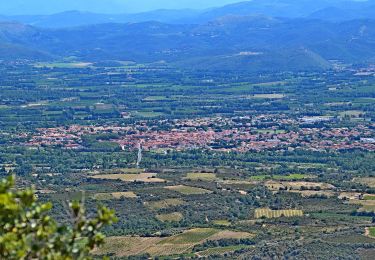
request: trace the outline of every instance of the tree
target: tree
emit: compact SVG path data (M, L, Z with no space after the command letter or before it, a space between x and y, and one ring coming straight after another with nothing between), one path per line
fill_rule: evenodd
M0 167L0 176L4 176L7 175L7 172L4 166L2 167Z
M48 213L52 207L52 203L39 203L33 190L29 189L21 190L14 189L15 179L13 175L0 182L0 259L46 259L71 260L75 259L82 260L90 259L89 254L94 247L101 245L104 241L104 235L99 231L103 226L112 224L116 219L114 212L105 207L99 208L97 214L94 218L86 218L84 207L78 202L73 202L69 204L72 217L72 225L59 225Z

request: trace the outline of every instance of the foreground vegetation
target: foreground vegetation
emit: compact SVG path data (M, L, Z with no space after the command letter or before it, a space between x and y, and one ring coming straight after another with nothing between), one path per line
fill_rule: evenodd
M101 227L111 224L116 220L114 212L104 207L100 208L96 217L91 219L86 218L84 207L77 202L74 202L69 205L70 208L72 225L63 225L57 224L53 218L48 214L53 204L47 203L38 203L35 194L31 189L14 191L14 176L7 179L3 179L0 184L0 259L89 259L90 251L96 247L102 245L104 241L104 236L100 231Z

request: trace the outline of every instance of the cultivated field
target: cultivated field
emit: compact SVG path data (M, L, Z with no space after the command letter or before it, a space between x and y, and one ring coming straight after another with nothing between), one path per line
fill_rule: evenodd
M368 230L368 235L373 238L375 238L375 227L369 227Z
M164 187L167 189L178 192L184 195L198 195L212 193L212 191L196 187L187 186L183 185L179 185L175 186L170 186Z
M366 185L372 188L375 188L375 177L367 177L363 178L354 178L353 181L354 182L360 183L364 185Z
M184 233L180 234L164 239L156 244L156 245L146 250L146 252L152 256L169 255L173 255L185 253L189 253L194 246L203 242L215 234L219 232L219 230L208 228L198 228L190 230L184 232Z
M302 197L309 198L307 197L320 196L331 197L335 196L335 193L331 191L323 191L305 190L289 190L287 191L292 193L296 193L300 194Z
M252 97L259 99L281 99L285 97L285 95L283 94L256 94Z
M375 212L375 200L364 200L353 199L349 200L349 202L350 204L361 205L361 209L360 207L359 211L370 212Z
M218 240L231 238L232 239L242 239L253 238L254 236L255 235L247 232L238 232L226 230L216 233L207 240Z
M307 179L311 179L316 177L312 175L300 174L291 174L289 175L258 175L250 177L251 180L258 181L272 180L285 181L300 180Z
M166 214L162 214L156 215L156 217L159 221L166 222L178 222L182 220L183 219L183 215L182 214L178 212L173 212L175 213Z
M202 241L206 240L212 236L218 233L220 230L211 228L196 228L187 231L183 233L166 239L160 242L159 244L196 244L201 242Z
M339 199L343 199L348 200L346 199L355 200L359 200L362 195L361 193L353 192L341 192L338 197Z
M371 194L367 194L363 196L363 199L366 200L375 200L375 195Z
M243 185L252 186L257 185L257 182L256 181L252 181L238 180L225 180L220 183L222 183L228 185Z
M339 113L340 117L346 117L344 116L355 117L360 117L360 116L365 114L365 112L360 110L351 110L347 111L344 111Z
M178 206L184 204L184 201L180 199L176 198L171 198L173 199L168 199L157 201L153 201L145 202L145 206L146 206L151 209L155 210L164 209L175 206Z
M98 200L104 200L119 199L123 197L126 198L137 198L138 196L133 192L115 192L111 193L98 193L94 195L94 198Z
M236 245L236 246L218 247L214 248L210 248L206 250L197 253L195 254L199 257L207 257L215 255L223 255L227 253L233 252L239 250L252 248L252 246Z
M138 255L143 253L151 247L156 245L159 241L163 240L161 238L153 237L109 237L105 239L105 243L102 247L95 249L92 253L95 255L99 255L112 254L118 257L122 257L134 255Z
M327 183L315 182L306 182L300 181L292 182L284 182L270 181L265 182L265 186L269 189L273 191L284 190L312 190L316 189L323 190L331 190L335 188L333 185Z
M165 180L158 178L156 178L157 174L155 173L141 173L139 174L107 174L95 175L90 178L92 178L96 179L111 180L120 180L126 182L137 182L156 183L165 182Z
M186 177L184 179L188 180L197 181L197 180L204 181L213 181L217 179L216 174L212 173L188 173Z
M92 65L92 63L84 62L77 62L65 63L61 62L59 63L39 63L35 64L35 67L39 67L56 68L83 68L88 67Z
M145 169L139 168L115 168L117 169L109 170L109 173L120 173L133 174L137 174L144 173L145 171Z
M219 226L230 226L231 224L231 222L227 220L216 220L212 221L213 224Z
M256 209L254 214L257 219L264 217L266 218L270 218L289 217L299 217L303 216L303 211L301 210L273 210L266 208L262 208L260 209Z

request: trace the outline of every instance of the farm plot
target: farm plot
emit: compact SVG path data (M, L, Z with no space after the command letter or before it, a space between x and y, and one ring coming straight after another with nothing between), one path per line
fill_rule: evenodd
M365 194L363 197L364 200L375 200L375 195L371 194Z
M360 199L362 195L361 193L351 192L341 192L338 197L339 199L346 200L358 200Z
M276 94L256 94L252 97L254 98L259 99L281 99L285 97L285 95L283 94L278 94L274 93Z
M365 114L365 112L360 110L350 110L348 111L344 111L339 113L340 117L346 117L344 116L355 117L360 117Z
M254 236L254 234L246 232L239 232L227 230L223 230L215 234L208 239L209 240L214 240L229 239L227 238L234 239L244 239L253 238Z
M142 254L144 252L149 248L156 245L163 238L151 237L109 237L105 239L105 244L99 248L94 249L92 253L94 255L106 255L110 254L114 255L118 257L123 257Z
M369 237L375 238L375 227L370 227L366 229L366 233L367 233Z
M289 190L288 192L300 194L302 197L309 198L307 197L321 196L330 197L328 198L335 196L335 193L331 191L323 191L305 190Z
M208 228L198 228L189 230L181 234L176 235L165 239L161 241L156 245L146 250L151 256L170 255L180 254L189 252L194 246L203 242L213 235L219 232L219 230Z
M304 174L290 174L288 175L284 175L286 176L280 175L275 175L274 174L273 179L278 180L286 180L284 181L298 180L309 179L316 178L316 176Z
M256 181L277 180L280 181L285 181L300 180L316 178L316 176L303 174L290 174L288 175L261 175L251 176L250 179Z
M333 185L327 183L315 182L305 182L301 181L291 182L285 182L279 181L281 182L273 181L268 181L264 184L268 189L272 191L285 190L331 190L335 188Z
M92 65L92 63L84 62L63 62L49 63L45 63L39 62L41 63L36 63L34 66L38 68L44 68L42 67L53 68L83 68L88 67Z
M256 176L252 176L251 175L250 180L255 181L262 181L271 180L272 178L272 176L270 175L254 175Z
M257 219L264 217L267 218L271 218L290 217L299 217L303 216L303 211L301 210L272 210L268 208L263 208L259 209L256 209L254 214Z
M213 181L217 179L216 174L212 173L188 173L186 177L184 178L185 180L198 181Z
M97 200L106 200L117 199L121 199L122 197L127 198L137 198L138 196L133 192L114 192L112 193L98 193L94 195L94 198Z
M375 177L365 177L363 178L354 178L353 181L354 182L362 184L368 186L372 188L375 188Z
M249 249L253 247L254 246L237 245L235 246L220 247L210 248L206 250L202 251L201 251L195 254L199 257L207 257L215 255L224 255L224 254L233 252L238 250Z
M147 111L136 111L135 115L138 117L147 118L152 118L159 117L164 115L165 114L161 112Z
M375 200L371 200L353 199L348 201L351 204L359 205L362 207L358 210L360 211L365 212L375 212Z
M182 220L183 219L183 215L182 214L178 212L173 212L175 213L166 214L162 214L156 215L156 217L159 221L166 222L178 222Z
M118 169L110 170L110 173L119 173L134 174L138 174L143 173L147 170L144 169L138 168L116 168Z
M170 207L182 205L184 204L184 201L180 199L176 198L170 198L172 199L168 199L156 201L150 201L143 203L149 208L155 210L170 208Z
M160 178L156 178L157 174L155 173L141 173L139 174L104 174L91 176L91 178L97 179L110 180L120 180L126 182L137 182L154 183L158 183L165 182L165 180Z
M159 244L195 244L208 239L209 238L220 231L221 230L210 228L196 228L187 231L183 233L166 239L160 242Z
M199 195L212 193L212 191L201 188L189 186L182 185L179 185L175 186L169 186L165 187L166 189L178 192L184 195Z
M150 254L152 257L161 256L165 256L178 255L190 252L194 246L194 244L161 244L163 245L157 244L147 249L144 253Z
M238 180L237 180L225 180L219 183L221 183L227 185L242 185L253 186L257 185L257 182L255 181Z
M173 236L165 238L149 237L112 237L106 238L104 246L96 249L92 252L95 255L112 255L118 257L123 257L143 254L148 253L153 257L160 256L167 256L187 253L191 253L192 248L196 245L200 244L208 240L232 239L250 238L254 236L252 234L244 232L238 232L208 228L195 228Z
M340 199L346 200L359 201L370 201L375 200L375 195L373 194L367 194L355 192L343 192L337 197Z
M231 222L227 220L216 220L212 221L213 224L219 226L230 226L231 224Z

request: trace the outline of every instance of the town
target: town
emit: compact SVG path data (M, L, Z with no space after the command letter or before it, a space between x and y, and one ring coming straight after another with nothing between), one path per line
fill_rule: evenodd
M289 119L286 115L261 115L252 117L217 118L205 118L181 120L147 121L140 121L133 125L125 127L113 126L86 126L74 125L67 127L37 129L37 133L24 145L31 147L46 146L58 146L68 149L84 149L82 137L90 135L105 137L106 134L115 134L115 138L110 135L105 139L118 144L123 149L136 149L139 142L144 150L149 151L165 149L177 150L194 149L207 149L225 152L233 151L238 152L272 150L281 150L302 149L318 151L333 150L351 150L360 149L368 151L375 151L375 123L361 124L351 128L346 127L338 128L327 125L319 128L314 127L314 123L320 122L324 119L312 118ZM284 130L293 128L297 130ZM170 130L161 130L165 128Z

